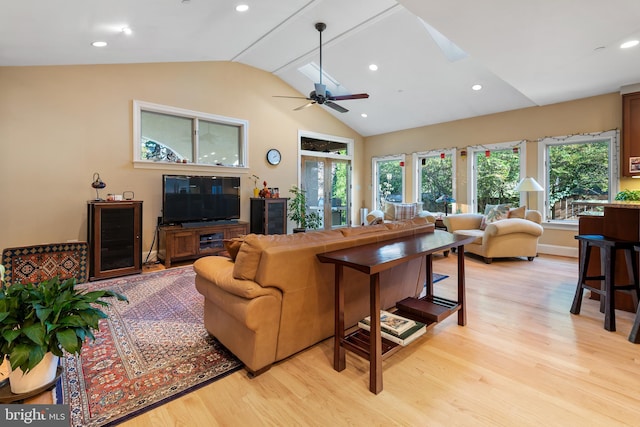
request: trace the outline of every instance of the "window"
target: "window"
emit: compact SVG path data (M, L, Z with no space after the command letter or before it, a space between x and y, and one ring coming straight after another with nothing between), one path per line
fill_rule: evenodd
M234 167L245 167L246 163L248 122L242 120L139 101L134 101L134 160L139 163L153 163L162 162L195 164L201 166Z
M565 137L546 138L539 141L539 158L544 160L542 166L544 170L540 175L545 177L544 190L544 220L556 222L577 222L579 214L591 214L603 211L603 204L610 202L617 192L617 168L618 138L617 131L608 131L603 133Z
M378 209L383 210L385 202L402 202L404 191L404 179L403 168L405 155L396 155L398 156L378 157L372 158L372 173L374 209Z
M432 212L451 212L449 202L436 201L444 195L450 200L455 198L455 150L445 150L443 151L434 151L414 154L414 163L417 177L416 181L416 188L417 200L423 202L423 209Z
M468 149L472 158L469 164L473 171L468 175L472 177L473 184L470 188L471 194L470 198L472 207L476 212L483 213L487 204L510 204L514 206L520 206L520 193L514 190L521 176L524 176L524 143L510 143L498 144L485 147L475 147Z

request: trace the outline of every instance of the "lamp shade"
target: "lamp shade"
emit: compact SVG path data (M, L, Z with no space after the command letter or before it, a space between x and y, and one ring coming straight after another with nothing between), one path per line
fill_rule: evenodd
M532 177L525 177L516 185L515 190L520 192L537 191L544 191L544 188Z

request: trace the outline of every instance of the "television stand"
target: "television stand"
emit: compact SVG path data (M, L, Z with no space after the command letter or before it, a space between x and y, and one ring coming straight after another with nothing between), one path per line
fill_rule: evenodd
M231 220L197 223L187 223L191 224L185 227L186 223L181 225L159 225L159 242L158 259L164 263L165 267L169 268L173 262L191 260L210 255L216 255L224 251L223 240L247 234L249 226L247 222Z

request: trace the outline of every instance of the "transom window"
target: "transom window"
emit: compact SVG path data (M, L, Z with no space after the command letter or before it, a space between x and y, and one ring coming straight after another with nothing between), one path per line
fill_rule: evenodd
M231 167L246 167L248 121L231 118L139 101L134 101L134 161L153 163L162 162L195 164L202 166Z

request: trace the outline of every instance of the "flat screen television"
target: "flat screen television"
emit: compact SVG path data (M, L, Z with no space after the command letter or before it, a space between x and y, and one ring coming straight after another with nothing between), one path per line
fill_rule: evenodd
M240 177L234 177L177 175L163 175L163 197L162 224L175 224L227 220L234 220L240 218Z

